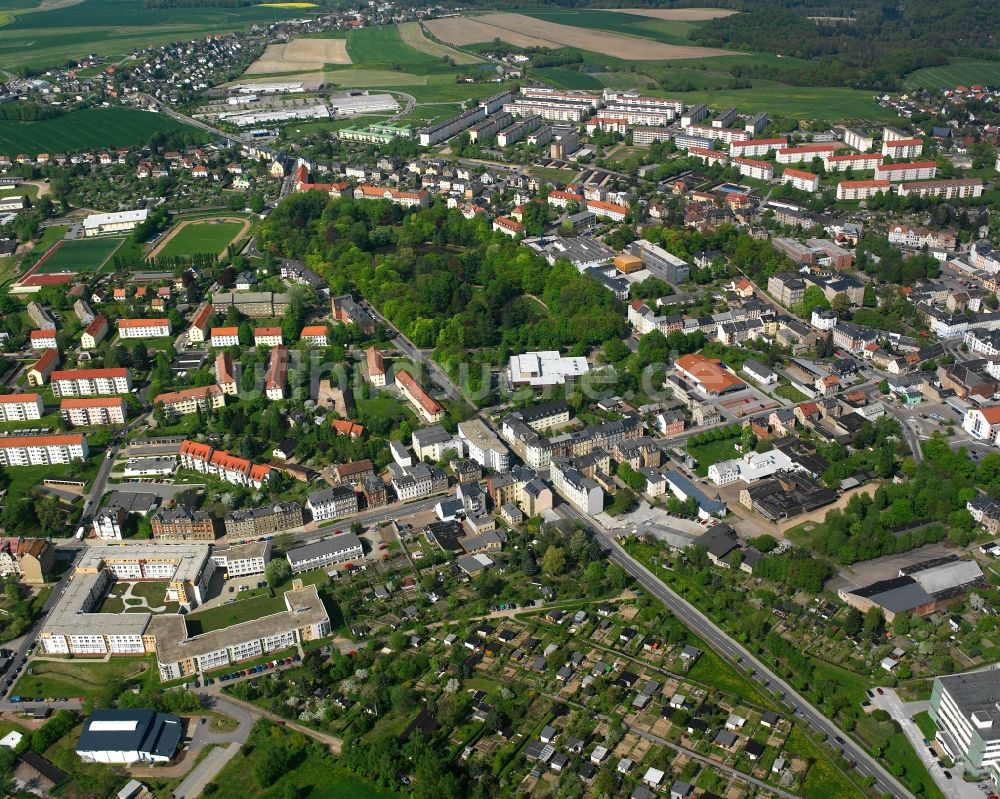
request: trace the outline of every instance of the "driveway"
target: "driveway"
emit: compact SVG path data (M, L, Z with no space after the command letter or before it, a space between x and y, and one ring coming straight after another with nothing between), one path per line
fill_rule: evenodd
M963 770L959 765L949 769L953 779L945 778L942 767L938 765L937 758L931 757L928 747L923 742L924 736L911 717L929 708L929 701L903 703L893 688L881 688L881 695L876 691L871 704L886 711L899 724L917 755L947 799L984 799L985 793L977 787L977 783L967 783L962 779Z

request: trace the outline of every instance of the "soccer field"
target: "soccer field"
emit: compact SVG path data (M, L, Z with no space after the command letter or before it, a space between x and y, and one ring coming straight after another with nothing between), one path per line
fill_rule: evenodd
M82 239L64 241L61 246L46 257L43 255L37 267L37 273L59 273L63 272L80 273L97 271L114 253L125 239L121 237Z
M205 253L220 254L239 236L246 226L244 222L228 220L206 220L183 223L170 235L162 249L154 250L154 257L186 257Z

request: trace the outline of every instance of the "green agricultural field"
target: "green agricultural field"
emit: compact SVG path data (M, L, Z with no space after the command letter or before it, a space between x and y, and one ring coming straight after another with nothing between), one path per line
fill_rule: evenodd
M960 85L982 84L989 86L1000 86L1000 63L969 61L955 63L943 66L920 69L907 76L904 82L905 89L940 89L953 88Z
M442 58L420 51L402 42L398 26L385 26L367 27L350 31L347 35L347 48L353 65L369 68L386 65L407 71L418 71L426 74L430 71L452 72L455 68L445 63Z
M66 241L40 265L38 272L45 273L71 272L77 273L98 271L114 254L125 239L112 237L108 238L79 239ZM39 259L44 251L38 249Z
M682 92L674 93L677 97L691 103L708 101L716 108L733 107L742 112L753 112L765 110L772 115L799 119L829 121L842 121L854 119L867 119L881 121L898 120L897 114L890 109L879 107L871 92L846 88L796 87L772 84L745 89L734 89L714 91L707 97L703 92Z
M190 224L179 230L176 234L156 256L161 257L181 257L209 253L216 254L224 251L229 244L233 242L243 228L242 223L230 222L205 221Z
M75 5L54 4L55 8L27 13L29 8L40 5L36 0L0 0L0 64L6 69L15 69L23 66L48 67L92 53L112 57L128 56L137 49L194 38L205 34L246 28L255 23L312 15L313 10L256 6L227 8L201 7L181 7L161 9L145 9L143 0L87 0Z
M193 129L169 117L155 113L123 108L104 109L92 108L37 122L19 122L0 120L0 153L13 157L21 153L32 155L42 152L62 153L91 149L133 146L146 143L155 132L170 132ZM4 62L0 51L0 63Z
M535 78L554 85L560 88L589 90L594 89L602 89L605 85L600 78L592 74L586 73L563 67L545 67L532 70L532 74Z
M582 9L584 10L549 11L524 11L524 15L549 22L640 37L667 44L684 45L696 44L690 37L690 32L701 23L687 21L665 20L612 11Z

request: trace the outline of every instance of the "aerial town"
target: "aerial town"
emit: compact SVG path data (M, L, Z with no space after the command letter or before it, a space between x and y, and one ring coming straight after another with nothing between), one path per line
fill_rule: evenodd
M352 9L306 3L238 5L121 0L121 20L146 38L114 33L107 0L0 18L0 167L0 795L78 799L323 797L709 799L998 799L1000 770L1000 69L988 59L941 56L849 84L836 72L868 38L863 18L782 16L844 38L826 84L802 73L810 56L772 48L752 8L478 10L373 3ZM91 13L95 37L63 41Z

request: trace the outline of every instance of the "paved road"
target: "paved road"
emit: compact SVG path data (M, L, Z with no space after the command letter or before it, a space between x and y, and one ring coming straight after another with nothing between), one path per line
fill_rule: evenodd
M911 426L906 416L901 413L899 409L888 403L884 403L887 412L895 418L903 432L904 436L916 463L922 462L922 453L919 438L916 432Z
M565 503L556 510L563 518L579 522L593 531L610 550L610 559L619 565L715 651L730 663L741 663L744 669L752 668L770 690L783 692L785 704L794 710L797 717L814 731L826 736L832 742L839 738L843 743L837 741L845 755L854 761L860 774L874 777L876 786L880 791L897 799L912 799L913 795L860 746L852 740L789 685L696 608L673 591L641 564L630 556L613 537L591 519Z

